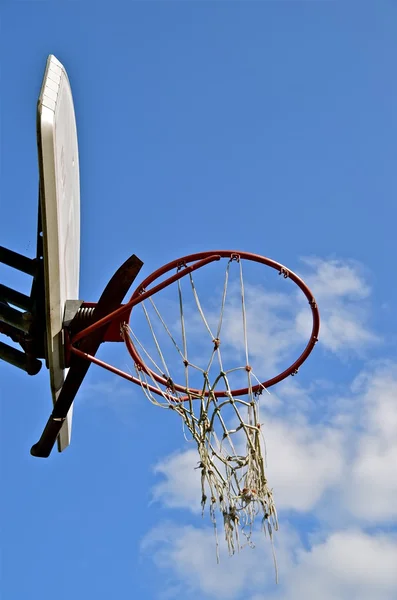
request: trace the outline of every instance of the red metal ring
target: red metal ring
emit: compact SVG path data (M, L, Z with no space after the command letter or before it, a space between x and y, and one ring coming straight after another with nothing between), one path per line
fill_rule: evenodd
M299 368L310 354L318 339L320 324L320 317L318 308L313 295L308 287L295 273L279 263L263 256L247 252L223 250L216 250L192 254L172 261L155 271L145 279L132 295L130 300L125 306L126 320L130 320L133 307L150 295L159 291L190 272L221 258L233 259L236 255L243 259L263 264L276 270L285 277L290 279L299 287L306 297L311 308L313 321L311 334L307 345L301 354L292 365L274 377L252 388L252 393L258 393L264 388L268 388L278 383L290 375L295 374ZM129 336L125 336L126 346L135 364L167 390L169 386L167 380L150 369L142 359ZM242 396L249 393L249 388L241 388L230 392L216 390L213 394L217 397L236 396ZM148 290L149 286L159 278L174 269L179 269L178 274L155 286L152 290ZM187 390L185 386L173 382L173 387L176 391L201 396L201 391L197 389L191 389ZM166 390L165 395L171 399L180 401L185 399L174 397ZM154 389L155 393L161 394L160 390ZM197 261L194 265L189 266L189 263ZM181 265L186 265L185 269L180 269Z

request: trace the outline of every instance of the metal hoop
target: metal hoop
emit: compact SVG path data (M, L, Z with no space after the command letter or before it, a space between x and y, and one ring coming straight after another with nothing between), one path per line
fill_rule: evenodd
M295 375L300 367L310 354L318 340L318 336L320 325L320 317L317 304L312 293L306 284L295 273L279 263L263 256L247 252L223 250L216 250L192 254L172 261L155 271L145 279L132 295L127 306L131 306L126 316L126 320L130 320L133 308L146 298L158 292L189 273L202 267L211 262L226 258L230 260L238 260L242 259L259 263L277 270L282 277L291 279L305 295L309 303L312 314L312 329L308 343L301 354L292 365L277 375L252 388L252 393L258 393L264 388L268 388L278 383L290 375ZM129 336L125 336L124 342L136 366L143 371L166 389L171 391L177 391L198 397L202 396L202 390L194 389L172 382L172 390L170 390L170 381L159 375L150 369L141 357ZM206 391L205 395L213 394L215 397L240 396L248 394L250 390L245 388L228 391ZM178 269L177 273L163 282L156 285L152 289L148 289L150 285L173 269ZM156 394L162 394L159 390L153 388ZM169 394L171 399L178 399ZM184 397L177 400L183 401Z

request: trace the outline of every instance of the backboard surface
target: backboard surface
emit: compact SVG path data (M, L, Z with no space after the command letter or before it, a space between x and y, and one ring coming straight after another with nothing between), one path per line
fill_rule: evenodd
M65 68L54 56L49 55L37 107L37 131L40 177L40 201L43 231L45 292L46 314L46 360L50 373L51 392L54 404L57 399L68 371L64 366L63 336L62 327L66 300L79 299L80 235L80 193L78 148L76 122L71 88ZM73 405L58 437L58 448L61 452L70 444Z

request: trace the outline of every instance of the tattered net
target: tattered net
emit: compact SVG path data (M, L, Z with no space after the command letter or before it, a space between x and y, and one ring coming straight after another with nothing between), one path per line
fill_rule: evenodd
M123 325L122 332L124 337L128 336L150 367L150 372L145 371L140 364L135 364L136 374L148 399L156 405L166 407L179 414L197 446L199 458L197 469L201 469L202 509L208 506L215 533L218 558L217 523L221 517L229 553L233 554L245 544L253 545L251 540L255 518L260 517L264 531L268 533L272 542L273 531L278 529L277 515L272 493L265 474L264 443L259 414L258 397L263 387L250 365L242 262L233 258L227 262L222 295L221 308L216 330L212 330L202 308L192 273L188 275L196 308L208 334L210 352L204 368L191 362L188 350L185 322L184 303L181 281L177 282L178 292L180 327L182 343L180 347L152 297L141 304L154 344L157 356L151 356L127 323ZM228 370L224 363L222 355L222 327L228 288L230 266L235 259L239 265L240 277L241 311L245 364ZM171 341L183 366L185 381L182 392L175 388L170 367L163 353L152 315L156 318ZM234 397L229 381L230 374L237 371L244 374L248 391L244 398ZM202 375L202 389L190 389L191 370ZM168 381L164 387L151 374L156 373ZM235 416L233 428L226 421L226 414L230 418L231 414ZM146 303L150 303L152 309L150 315ZM253 391L259 384L260 390ZM222 397L216 396L221 391Z
M150 291L141 286L134 294L130 302L142 308L151 344L142 343L141 336L126 323L121 326L122 336L134 361L136 377L148 399L154 404L178 412L198 451L198 467L201 472L201 503L203 511L208 507L215 532L218 557L217 523L222 522L229 553L233 554L246 544L251 546L255 520L260 520L263 530L270 536L277 579L277 569L273 545L273 532L278 529L277 515L272 493L265 472L265 448L259 413L259 396L267 387L296 372L316 344L319 327L319 316L317 306L309 289L297 275L271 260L257 255L219 251L219 256L215 253L204 253L187 257L191 261L199 261L190 269L184 259L170 263L159 271L162 276L175 267L177 273ZM303 292L311 306L313 321L311 337L304 351L291 367L263 384L256 374L250 361L249 338L242 256L248 260L271 266L286 278L291 278ZM193 276L193 270L223 257L228 259L220 292L220 308L216 318L204 310ZM237 284L233 288L234 297L238 296L238 310L232 318L239 321L239 352L230 353L230 343L225 342L225 317L230 285L229 276L232 265L238 269ZM158 290L171 285L177 288L177 317L168 324L154 299ZM195 343L188 345L187 322L191 316L192 307L203 328L199 354ZM150 286L157 278L157 272L145 280ZM186 301L186 287L181 284L182 278L187 284L191 302ZM214 288L208 283L206 294L214 292ZM169 344L164 352L164 340ZM235 366L240 356L242 364ZM174 355L170 360L170 347ZM140 294L143 300L136 301ZM236 390L236 376L239 383Z

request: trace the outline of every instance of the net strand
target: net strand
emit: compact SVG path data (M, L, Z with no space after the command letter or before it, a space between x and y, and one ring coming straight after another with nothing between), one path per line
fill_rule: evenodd
M181 347L176 341L154 301L150 298L154 312L183 363L185 386L183 393L173 387L171 365L167 363L151 318L145 306L141 303L149 330L163 369L161 369L128 325L122 329L123 335L129 335L141 349L159 374L164 373L169 381L168 387L162 385L148 372L135 364L135 369L146 397L155 405L171 409L179 414L186 429L198 447L198 468L201 472L201 504L203 515L207 505L214 529L217 560L219 560L219 546L217 523L221 517L227 547L230 555L242 549L242 537L251 548L255 520L262 514L262 529L270 538L277 581L277 566L272 533L278 530L277 513L265 473L266 447L259 417L259 394L253 393L253 381L261 383L249 364L249 337L242 260L232 258L227 262L215 337L206 316L192 274L188 275L193 300L207 334L211 337L212 350L205 369L189 361L184 303L185 299L180 279L178 281L178 295ZM228 292L230 269L233 262L239 263L239 291L241 303L241 319L245 365L224 370L221 342ZM233 398L229 375L240 371L246 373L248 393L246 399ZM203 380L199 393L189 390L190 369L202 374ZM215 395L221 389L226 395L220 399ZM158 398L147 384L154 385L158 393ZM215 374L210 376L210 371L215 369ZM220 368L216 374L216 362Z

